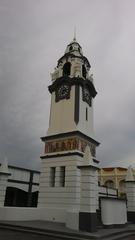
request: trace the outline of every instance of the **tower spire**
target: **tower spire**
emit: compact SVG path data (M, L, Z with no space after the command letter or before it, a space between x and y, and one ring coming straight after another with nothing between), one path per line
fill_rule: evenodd
M73 41L76 41L76 26L74 26L74 36Z

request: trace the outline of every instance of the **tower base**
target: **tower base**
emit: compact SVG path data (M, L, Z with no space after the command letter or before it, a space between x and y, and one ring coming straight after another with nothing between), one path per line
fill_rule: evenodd
M96 232L97 230L97 214L95 213L84 212L80 212L79 215L79 230L90 232Z
M133 211L128 211L127 214L127 218L128 222L130 222L135 223L135 212Z

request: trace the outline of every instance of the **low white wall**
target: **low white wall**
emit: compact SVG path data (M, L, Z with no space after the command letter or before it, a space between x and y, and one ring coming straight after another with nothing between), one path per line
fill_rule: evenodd
M21 221L38 220L42 220L59 222L64 223L66 222L66 211L65 209L43 208L33 208L15 207L0 207L0 220L5 221Z
M38 208L40 220L52 221L64 223L66 222L66 210L63 208L56 208L58 209L54 208Z
M71 228L69 229L79 230L79 211L75 210L73 211L72 209L71 211L67 211L66 218L66 227Z
M12 221L10 220L16 221L33 220L39 219L39 211L35 208L25 208L21 207L23 208L15 207L0 207L0 220L6 221L7 220Z
M101 213L102 223L105 225L110 225L123 224L127 223L127 214L126 201L118 199L112 198L101 198Z
M28 192L28 186L29 188L28 184L24 184L11 182L7 182L7 187L14 187L22 190L26 192Z

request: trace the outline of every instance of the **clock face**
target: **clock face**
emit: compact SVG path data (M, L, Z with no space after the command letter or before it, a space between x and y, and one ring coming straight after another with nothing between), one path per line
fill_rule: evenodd
M56 91L56 101L58 101L62 99L68 99L70 96L70 86L65 84L61 85Z
M82 91L83 99L83 101L87 102L90 107L91 105L91 96L88 88L86 87L84 87Z

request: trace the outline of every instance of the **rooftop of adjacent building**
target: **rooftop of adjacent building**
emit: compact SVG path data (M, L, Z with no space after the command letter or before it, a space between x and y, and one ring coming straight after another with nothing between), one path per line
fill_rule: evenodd
M113 172L118 173L126 173L128 168L124 167L102 167L104 168L100 168L99 171L100 174L103 173L105 174L106 172L108 174ZM133 167L133 171L135 174L135 170Z

